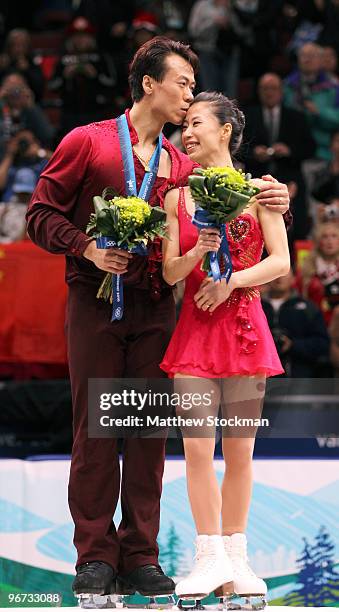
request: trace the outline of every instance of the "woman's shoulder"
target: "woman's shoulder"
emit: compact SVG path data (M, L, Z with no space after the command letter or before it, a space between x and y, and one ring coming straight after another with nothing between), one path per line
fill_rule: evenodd
M259 223L260 223L259 214L259 210L260 206L258 202L254 199L252 199L251 203L245 208L244 213L248 213L249 214Z
M187 197L188 187L177 187L167 191L164 201L164 205L165 209L171 209L177 207L180 197Z

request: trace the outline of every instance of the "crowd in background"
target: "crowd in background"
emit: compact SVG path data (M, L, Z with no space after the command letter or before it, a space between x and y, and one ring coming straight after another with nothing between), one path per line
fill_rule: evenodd
M255 176L270 174L288 184L294 221L289 235L294 272L264 288L263 293L265 311L288 375L302 377L339 374L339 86L338 65L339 43L339 0L123 0L44 0L22 4L14 0L2 3L0 14L0 244L25 239L25 209L40 173L63 135L76 126L115 116L131 104L127 79L129 62L138 47L159 33L189 43L201 58L197 90L215 89L238 100L247 117L244 141L237 163ZM309 251L301 263L296 253L305 240L312 240ZM180 133L169 125L166 134L176 143L180 143Z

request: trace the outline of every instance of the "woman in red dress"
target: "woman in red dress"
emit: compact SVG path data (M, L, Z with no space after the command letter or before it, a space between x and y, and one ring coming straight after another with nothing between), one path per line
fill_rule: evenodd
M227 224L226 230L233 266L233 273L228 283L223 279L215 284L200 268L204 253L219 250L220 237L217 229L204 229L199 233L191 221L195 206L188 187L171 190L165 198L169 227L169 240L163 241L163 276L171 286L185 278L185 290L180 317L161 366L175 381L176 388L182 392L210 390L214 399L207 413L215 418L222 400L223 417L243 416L260 417L266 378L283 372L261 304L258 286L287 273L290 265L286 231L282 215L255 201L238 218ZM222 441L223 453L227 469L220 492L213 464L215 441L215 428L207 425L207 418L203 429L195 430L183 429L189 499L197 531L197 554L192 572L176 586L178 597L192 596L198 599L219 588L219 594L233 592L242 595L266 595L265 582L257 577L248 565L245 532L252 488L252 459L256 429L254 425L234 432L229 427ZM204 92L197 96L190 107L183 125L183 143L189 156L203 166L233 166L233 157L241 143L245 117L232 101L215 92ZM264 245L269 257L260 261ZM255 180L258 186L263 187L265 181ZM199 406L194 412L206 414Z

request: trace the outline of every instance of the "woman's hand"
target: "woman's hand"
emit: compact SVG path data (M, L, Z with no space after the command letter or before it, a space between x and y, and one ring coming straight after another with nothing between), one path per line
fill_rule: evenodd
M228 283L224 277L219 281L215 281L210 277L205 278L194 298L197 307L204 311L208 310L211 314L220 305L228 299L235 287L235 282L232 275Z
M201 230L196 244L191 251L192 254L200 260L207 253L212 251L216 252L220 249L221 239L220 234L217 228L207 228Z

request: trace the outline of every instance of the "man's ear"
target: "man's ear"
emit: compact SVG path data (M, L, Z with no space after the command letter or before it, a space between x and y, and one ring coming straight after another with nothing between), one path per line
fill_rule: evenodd
M142 82L142 84L144 91L146 95L151 95L153 91L153 78L148 75L144 75Z

